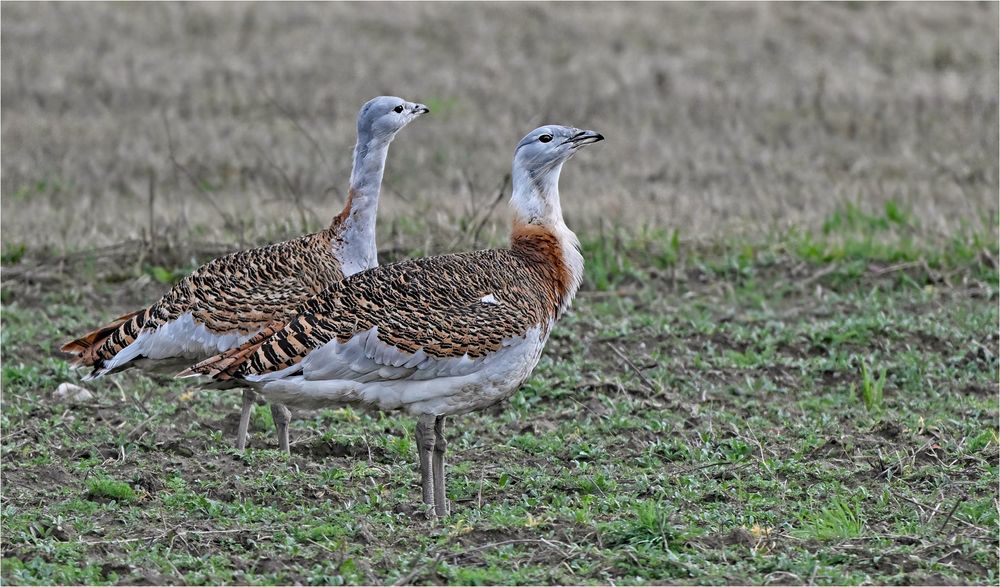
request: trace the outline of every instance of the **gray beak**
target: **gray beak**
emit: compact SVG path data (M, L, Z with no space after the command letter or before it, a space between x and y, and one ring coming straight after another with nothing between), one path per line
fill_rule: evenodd
M414 114L420 114L429 113L430 109L426 106L422 104L415 104L413 110Z
M574 147L578 147L598 142L604 140L604 136L596 131L588 130L581 130L568 139L564 142L572 144Z

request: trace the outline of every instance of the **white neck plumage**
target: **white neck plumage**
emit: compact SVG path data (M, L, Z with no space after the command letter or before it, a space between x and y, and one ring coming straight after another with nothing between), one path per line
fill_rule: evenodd
M513 191L510 204L514 210L514 225L512 233L512 243L538 235L552 238L556 246L551 250L540 250L542 258L547 258L555 270L557 285L557 317L568 308L582 281L584 264L577 237L564 222L561 210L558 186L562 163L552 168L533 172L516 164L513 169ZM550 238L531 238L530 240L538 242L542 249L549 249L544 243Z
M364 143L359 141L355 149L348 201L340 215L339 242L334 242L335 252L340 257L344 276L347 277L378 265L375 233L377 209L389 142L378 138L374 138Z

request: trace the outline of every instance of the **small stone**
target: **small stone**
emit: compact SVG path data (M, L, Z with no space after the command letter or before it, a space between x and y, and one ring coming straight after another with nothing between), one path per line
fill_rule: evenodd
M69 383L61 383L53 394L55 400L73 403L84 403L93 400L94 396L92 392L85 388Z

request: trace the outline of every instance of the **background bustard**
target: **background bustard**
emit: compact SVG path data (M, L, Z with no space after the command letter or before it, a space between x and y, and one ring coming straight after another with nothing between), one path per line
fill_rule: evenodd
M377 265L375 237L376 212L388 148L396 133L429 109L422 104L409 102L397 97L381 96L366 102L357 115L357 139L346 205L325 230L298 238L217 258L185 277L151 306L120 317L115 321L64 345L61 350L75 355L74 364L93 367L86 380L135 366L152 371L173 373L194 362L245 343L272 324L280 325L292 317L297 306L335 281ZM248 388L244 393L236 446L244 449L255 393ZM285 406L271 405L281 449L288 452L288 422L291 414Z
M368 270L338 283L306 303L295 317L276 333L204 361L179 375L207 374L219 381L238 380L249 384L271 401L312 408L346 404L389 410L402 409L418 418L416 432L424 502L439 516L447 515L444 468L446 416L480 410L509 397L532 372L555 322L571 303L582 279L583 263L576 236L563 222L557 185L563 164L581 147L604 139L596 132L552 125L532 130L516 147L512 170L514 219L510 248L445 255L401 262Z

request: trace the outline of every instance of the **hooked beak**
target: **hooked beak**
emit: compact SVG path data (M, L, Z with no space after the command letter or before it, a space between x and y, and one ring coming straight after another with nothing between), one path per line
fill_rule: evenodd
M563 142L571 144L575 148L586 145L595 143L604 140L604 136L596 131L588 130L581 130Z
M413 109L413 113L418 115L421 114L429 113L430 109L426 106L422 104L415 104Z

